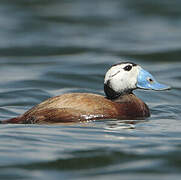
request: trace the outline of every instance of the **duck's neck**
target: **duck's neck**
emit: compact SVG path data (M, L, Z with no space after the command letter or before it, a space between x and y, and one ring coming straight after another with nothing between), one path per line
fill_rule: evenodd
M111 87L106 84L104 84L104 91L106 95L107 98L111 100L115 100L121 97L122 96L130 94L132 94L132 90L128 90L123 92L118 92L114 91Z
M118 93L116 92L111 88L107 85L105 83L104 88L104 90L107 98L114 102L114 103L118 105L118 110L125 111L123 114L125 114L125 117L136 117L134 118L141 117L149 117L150 115L149 109L147 105L140 99L133 94L132 90L130 91L126 91L122 93Z

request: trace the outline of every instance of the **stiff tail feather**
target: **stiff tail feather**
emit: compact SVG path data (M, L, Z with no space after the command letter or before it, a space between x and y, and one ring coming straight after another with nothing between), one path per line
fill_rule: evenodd
M21 123L21 118L19 117L14 117L16 118L12 118L5 120L0 121L0 124L17 124Z

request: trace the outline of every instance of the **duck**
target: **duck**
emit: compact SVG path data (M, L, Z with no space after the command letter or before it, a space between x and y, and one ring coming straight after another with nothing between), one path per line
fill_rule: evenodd
M119 63L112 65L108 70L105 75L104 82L104 88L105 96L97 94L89 93L68 93L52 97L33 107L20 116L11 118L7 120L2 120L1 123L4 124L10 123L11 124L55 124L64 123L81 122L108 119L122 120L143 119L150 117L150 111L147 105L139 98L133 93L134 90L139 89L161 91L170 89L170 87L166 85L159 83L149 72L145 70L139 65L132 62L119 62Z

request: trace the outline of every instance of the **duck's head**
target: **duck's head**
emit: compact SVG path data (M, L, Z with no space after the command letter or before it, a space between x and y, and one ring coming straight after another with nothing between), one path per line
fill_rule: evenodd
M170 89L170 87L163 84L158 83L152 75L140 66L134 63L128 62L121 62L123 63L116 64L111 67L107 72L105 76L104 83L104 90L106 95L109 99L113 99L119 97L120 95L132 93L132 91L138 88L140 89L153 90L159 91L164 90Z

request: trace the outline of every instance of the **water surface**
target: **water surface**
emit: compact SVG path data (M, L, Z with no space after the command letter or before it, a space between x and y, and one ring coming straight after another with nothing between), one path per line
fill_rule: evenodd
M136 91L136 95L146 102L150 108L152 116L146 120L138 121L131 121L106 120L102 121L72 124L64 124L60 126L36 125L1 125L0 156L0 179L107 179L139 179L158 179L171 180L180 179L181 165L181 122L181 105L180 101L181 79L181 64L180 60L181 54L181 1L150 1L142 0L138 1L130 0L97 0L70 0L66 1L24 0L5 0L0 2L0 100L0 119L2 120L19 115L40 102L52 96L69 92L90 92L103 94L103 80L106 70L114 63L121 61L132 61L141 65L152 73L160 81L171 86L173 90L164 92Z

